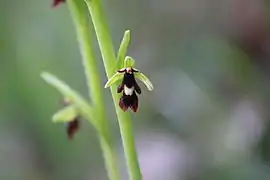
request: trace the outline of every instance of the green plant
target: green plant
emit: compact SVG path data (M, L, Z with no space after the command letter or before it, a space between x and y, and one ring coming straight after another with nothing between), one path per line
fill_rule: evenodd
M101 52L106 73L108 78L110 78L106 87L110 86L111 92L113 99L120 128L130 180L140 180L142 179L137 157L135 146L131 119L129 113L123 111L119 108L118 103L119 95L114 84L114 83L124 77L118 75L114 75L115 71L121 67L134 66L134 60L129 57L125 57L130 40L130 31L126 31L122 41L116 58L102 8L100 0L66 0L73 19L77 34L78 41L80 46L80 51L83 58L83 63L87 79L87 83L89 90L89 95L92 101L91 105L74 90L53 75L47 72L43 72L41 75L45 81L55 87L66 98L71 99L72 104L57 112L53 117L53 122L71 122L76 117L81 116L89 121L97 131L100 141L104 157L109 179L114 180L120 179L117 167L116 159L113 147L113 143L111 138L105 110L104 102L102 94L102 86L100 82L100 78L93 52L90 37L90 31L91 33L86 6L88 8L94 27ZM148 78L139 72L135 76L146 84L146 85L150 91L154 88ZM54 2L54 5L64 1L65 0L59 0Z

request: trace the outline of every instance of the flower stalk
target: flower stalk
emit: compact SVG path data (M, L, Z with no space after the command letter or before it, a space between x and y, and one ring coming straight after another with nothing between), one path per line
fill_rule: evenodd
M119 180L119 175L117 167L116 159L113 145L111 135L110 135L108 123L105 116L105 109L104 102L102 94L102 87L100 83L99 73L94 55L90 38L90 34L91 30L89 26L88 19L88 15L85 7L85 3L81 0L67 0L67 2L71 15L73 19L77 34L77 38L80 46L80 50L83 58L83 65L85 69L85 74L87 79L87 83L89 91L89 95L91 98L92 102L99 128L101 129L102 135L99 136L102 150L109 179L112 180Z
M116 57L109 32L104 13L102 9L100 0L85 0L89 10L96 34L102 57L106 73L108 79L115 73L115 69L117 61L116 62ZM121 110L118 105L118 101L120 98L120 94L117 93L117 89L115 85L112 85L110 88L115 107L120 129L126 161L130 180L141 180L142 176L140 170L135 145L133 130L130 114L126 113Z

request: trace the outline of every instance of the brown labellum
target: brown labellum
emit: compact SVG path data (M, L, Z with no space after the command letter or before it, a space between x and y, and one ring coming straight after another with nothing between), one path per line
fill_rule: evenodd
M129 108L134 112L137 112L138 106L138 98L136 94L137 93L133 93L131 96L127 95L126 96L123 92L123 94L119 101L119 105L122 110L125 111Z
M136 93L141 94L141 89L137 83L134 76L133 72L137 72L131 68L127 68L123 70L120 70L117 72L124 73L124 77L121 84L118 86L117 91L119 93L123 92L122 96L119 101L119 107L124 111L126 111L129 107L133 112L137 112L139 102L138 97Z
M80 123L79 125L79 118L75 118L74 120L67 123L66 132L69 139L71 140L76 132L78 131Z
M79 130L80 126L80 117L78 116L76 117L70 121L66 123L66 131L68 138L69 139L71 140L75 134ZM73 104L71 100L67 98L63 99L61 102L64 106L68 106Z

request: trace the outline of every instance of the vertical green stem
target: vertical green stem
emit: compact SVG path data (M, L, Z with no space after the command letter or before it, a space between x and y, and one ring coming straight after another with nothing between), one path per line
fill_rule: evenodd
M99 136L102 150L109 179L112 180L118 180L120 179L118 171L117 166L115 155L113 148L112 138L111 138L108 124L106 120L104 102L102 94L102 87L100 83L99 73L97 67L96 61L95 60L91 42L90 38L90 34L91 30L89 26L88 19L88 14L86 10L85 3L81 0L68 0L67 2L75 25L77 34L78 41L80 45L80 49L83 59L83 65L85 69L86 79L87 77L87 83L89 90L89 94L92 100L94 109L96 114L95 115L98 120L100 128L102 131L102 136L100 133Z
M85 0L87 4L94 26L98 41L102 56L106 72L108 78L114 74L116 62L116 58L111 40L108 29L102 9L100 0ZM140 180L142 179L138 161L135 145L133 132L131 119L129 113L124 113L118 106L119 95L117 94L116 87L112 85L111 92L116 110L117 115L119 123L123 145L125 153L130 180Z

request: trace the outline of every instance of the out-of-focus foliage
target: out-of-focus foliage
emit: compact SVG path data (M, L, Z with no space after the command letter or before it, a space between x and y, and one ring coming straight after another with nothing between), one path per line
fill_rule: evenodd
M155 88L151 93L145 89L142 93L139 112L132 115L135 126L139 156L145 180L201 180L208 179L235 180L243 179L247 180L270 179L270 133L269 112L270 98L269 77L270 73L269 52L269 40L265 23L268 18L268 6L259 1L245 0L216 1L202 0L171 0L165 1L155 0L103 0L115 48L117 50L125 29L131 29L131 45L127 53L136 59L136 66L150 78ZM98 142L95 136L95 131L87 122L83 122L80 132L76 134L73 141L67 141L64 125L52 123L51 118L54 112L61 108L61 95L42 80L39 75L44 69L52 72L83 94L87 94L85 79L73 25L67 8L64 4L52 9L50 1L30 0L26 1L0 1L0 8L0 59L1 79L0 90L0 180L51 180L64 179L68 180L81 179L106 180L106 175ZM119 154L119 164L122 168L123 179L127 179L118 127L111 97L108 91L104 89L107 111ZM107 83L98 47L95 41L96 58L100 61L99 65L103 84ZM234 46L229 42L235 42Z

